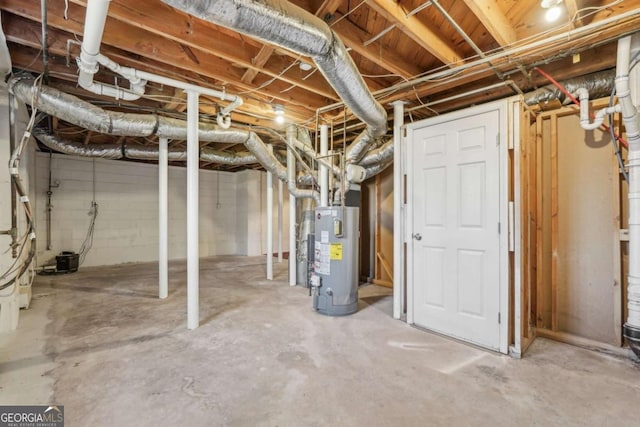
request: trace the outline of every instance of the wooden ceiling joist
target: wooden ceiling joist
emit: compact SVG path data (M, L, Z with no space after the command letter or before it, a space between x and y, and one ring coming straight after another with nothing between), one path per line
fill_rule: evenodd
M408 11L403 8L401 4L391 0L367 0L369 5L377 12L389 21L394 24L404 33L446 65L453 66L463 61L463 57L459 54L449 41L443 38L439 31L419 19L417 15L406 16Z
M506 46L515 42L517 38L515 29L506 16L499 7L497 0L464 0L464 2L480 21L487 30L500 46Z

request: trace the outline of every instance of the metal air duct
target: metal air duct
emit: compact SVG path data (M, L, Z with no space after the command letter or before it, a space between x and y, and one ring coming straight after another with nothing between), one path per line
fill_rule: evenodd
M614 79L617 72L613 69L590 74L582 77L570 79L560 82L570 93L575 94L579 88L587 89L590 95L593 99L609 96L614 86ZM547 103L554 100L565 101L565 96L559 88L551 84L526 94L524 98L525 103L530 106L543 103Z
M36 87L33 78L15 77L9 81L10 89L18 99L30 105L35 104L39 110L86 129L101 133L124 136L156 136L171 139L187 140L187 121L150 114L139 114L108 111L93 105L76 97L46 86ZM219 129L216 125L201 122L198 129L199 141L243 144L267 170L285 182L287 177L286 169L268 149L258 135L251 131L228 129ZM208 158L220 158L220 152L204 152ZM236 164L254 163L246 156L240 163L229 163ZM78 150L79 148L72 145L68 150Z
M202 19L313 58L318 68L343 101L359 119L366 123L367 127L347 149L346 159L347 163L356 163L372 143L386 134L387 126L387 115L385 110L375 99L369 90L342 42L324 21L301 8L292 4L285 0L272 0L265 2L246 0L161 0L166 4Z

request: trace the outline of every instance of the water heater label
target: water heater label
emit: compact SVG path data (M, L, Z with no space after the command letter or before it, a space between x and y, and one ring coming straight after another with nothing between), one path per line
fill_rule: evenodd
M329 243L329 232L326 230L322 230L321 233L321 243Z
M318 242L315 242L315 256L314 269L317 274L326 275L330 275L330 244L326 244Z
M342 260L343 256L343 250L342 243L331 243L330 250L330 260Z

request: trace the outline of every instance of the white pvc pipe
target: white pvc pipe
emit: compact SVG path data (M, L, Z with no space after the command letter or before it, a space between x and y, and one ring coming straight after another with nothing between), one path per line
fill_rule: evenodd
M159 299L167 298L168 294L168 138L160 138L159 143L159 161L158 165L159 175L159 246Z
M404 212L402 201L403 188L402 169L402 163L401 134L404 123L404 101L396 101L392 103L394 110L394 130L393 134L394 154L394 191L393 195L394 209L393 225L394 227L394 238L393 243L394 251L393 274L393 318L400 319L403 311L404 291L403 271L404 267L403 244L404 242L402 230L403 224L403 217L402 212Z
M580 101L580 124L583 129L590 130L598 129L603 123L606 116L611 113L621 112L621 106L617 105L612 107L603 108L596 113L595 118L593 122L590 121L589 106L589 93L587 88L577 88L576 94Z
M199 106L199 93L194 91L187 91L187 218L187 327L192 330L199 326L199 206L199 142L198 138Z
M628 174L629 180L628 184L629 218L628 222L629 232L629 246L628 289L627 293L628 305L628 316L625 325L625 335L629 339L628 332L636 334L640 331L640 124L638 118L638 111L631 98L629 78L632 37L623 37L618 43L616 78L615 82L618 99L622 109L622 114L627 134L627 139L629 144L628 159ZM637 351L638 337L630 344L635 344Z
M106 21L110 0L89 0L87 4L82 44L79 65L79 73L78 82L81 87L90 86L93 82L93 76L97 71L98 67L97 62L97 56L99 55L102 38Z
M278 241L277 245L278 259L278 263L282 263L283 259L283 182L280 180L278 180L278 225L277 223L278 231Z
M146 82L139 82L131 85L131 90L127 90L103 83L93 81L94 75L98 70L98 63L100 60L100 48L109 7L110 0L88 0L85 18L85 22L80 56L77 60L77 64L79 69L78 84L84 89L97 94L127 100L138 100L143 93Z
M289 282L290 286L296 286L297 275L296 266L297 261L296 248L296 197L290 194L289 197Z
M267 225L267 280L273 280L273 210L273 176L271 172L267 172L267 181L266 185L267 199L267 213L266 217Z
M319 163L319 174L320 196L320 207L328 207L329 188L328 169L324 163ZM320 157L325 158L328 154L329 141L328 134L328 125L320 125Z
M224 92L213 89L198 86L163 76L143 71L128 67L121 66L104 55L98 55L97 60L102 64L133 82L145 81L151 81L160 84L169 86L187 91L193 91L203 95L215 97L219 99L232 102L228 105L220 109L217 119L218 125L226 129L230 127L229 113L243 104L243 99L237 95L231 95Z

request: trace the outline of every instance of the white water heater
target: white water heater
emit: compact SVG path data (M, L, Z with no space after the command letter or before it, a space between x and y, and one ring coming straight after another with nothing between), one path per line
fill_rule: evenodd
M347 207L334 206L316 208L315 231L315 246L313 264L313 273L311 282L313 289L313 307L320 313L332 316L338 316L351 314L357 311L358 298L359 226L359 207Z

